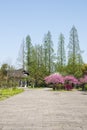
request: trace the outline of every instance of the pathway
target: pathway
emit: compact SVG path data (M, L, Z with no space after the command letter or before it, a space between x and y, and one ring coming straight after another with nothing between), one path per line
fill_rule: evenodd
M50 89L44 88L46 89L26 89L25 92L9 98L3 101L0 101L0 130L87 130L87 97L86 92L73 91L67 92L63 92L51 91Z

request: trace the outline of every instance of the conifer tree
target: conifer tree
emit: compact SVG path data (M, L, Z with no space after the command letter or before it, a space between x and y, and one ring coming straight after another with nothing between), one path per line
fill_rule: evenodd
M76 28L75 27L74 25L71 29L70 34L69 42L68 47L69 51L68 49L68 73L76 75L74 74L77 73L78 69L78 65L81 64L82 64L82 59L81 52L79 44L78 33Z
M57 69L59 72L63 72L64 67L66 63L66 58L65 51L65 47L64 43L65 45L64 39L64 35L61 33L59 37L58 45L57 56Z
M53 68L52 69L54 57L54 51L53 46L52 37L50 31L47 31L49 32L45 35L44 40L44 54L45 66L48 70L49 74L52 72Z
M32 48L31 37L28 35L27 34L26 41L26 68L28 72L29 70L31 65L32 53Z

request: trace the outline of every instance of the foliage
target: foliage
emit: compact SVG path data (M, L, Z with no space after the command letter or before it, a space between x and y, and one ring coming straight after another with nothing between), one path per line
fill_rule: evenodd
M0 100L6 99L7 98L16 94L18 94L24 91L23 89L13 88L10 88L6 89L0 89Z
M81 65L83 64L82 55L81 57L81 52L79 44L78 34L76 29L75 26L73 26L70 32L70 37L68 47L69 48L68 55L68 67L67 72L68 70L68 74L73 74L74 76L77 71L81 70Z
M0 76L2 79L6 77L7 76L8 64L4 64L2 66L1 65Z
M21 46L20 54L20 58L19 62L21 62L21 67L28 71L30 75L29 76L29 80L33 82L31 83L36 86L45 85L43 80L44 78L52 73L58 72L64 76L68 75L72 75L78 78L82 77L84 69L81 67L86 68L83 66L83 62L81 54L82 53L80 49L78 37L78 34L76 28L73 26L70 32L70 37L68 47L68 55L67 64L66 62L66 58L65 54L66 54L65 50L64 41L65 39L63 34L62 33L59 35L59 39L58 44L57 53L54 53L54 45L52 40L52 36L50 31L47 32L44 36L43 42L39 44L36 44L33 46L30 35L27 35ZM1 81L3 78L3 82L5 79L7 83L7 75L6 77L7 68L3 67L1 67L0 73L0 77ZM2 68L4 68L4 72L3 70ZM11 82L8 86L10 86ZM31 80L32 78L33 80L33 81Z
M85 88L84 88L86 92L87 90L87 84L85 84Z
M61 89L65 89L70 90L75 86L73 85L78 85L79 83L78 79L75 78L75 77L71 75L63 76L57 73L56 74L52 74L46 77L45 78L45 82L48 86L53 88L53 90L58 89L56 90ZM86 76L85 79L86 81Z
M53 67L54 55L53 43L51 33L49 30L48 32L44 37L44 42L43 46L44 52L44 63L46 68L49 73L49 74L53 71Z
M86 74L87 74L87 64L83 64L81 68L83 75Z
M44 80L44 78L48 73L45 67L46 66L42 66L44 65L38 67L33 61L32 66L30 69L29 74L30 72L29 79L30 83L33 85L33 83L35 87L40 86L43 84L44 84L43 78Z
M85 83L86 85L87 81L87 75L85 75L85 76L79 79L79 80L81 84Z
M64 71L64 67L66 63L66 59L65 50L64 41L64 37L62 33L61 33L59 37L58 47L57 54L57 71L61 73L62 72Z
M28 34L26 37L26 66L28 73L31 65L30 66L31 62L32 57L31 59L32 55L32 47L31 38Z
M67 75L69 76L65 76L64 79L65 82L69 81L69 82L74 84L78 84L78 80L73 76L71 75Z
M13 87L11 88L16 87L18 86L18 83L17 82L12 80L9 80L5 81L7 80L2 80L0 83L0 88L10 88Z
M24 69L25 63L25 48L24 39L22 43L20 46L19 54L17 59L17 63L19 67Z
M51 83L53 84L64 83L63 77L59 74L57 73L53 74L52 74L48 76L45 78L45 82L48 84L52 84Z
M71 83L76 84L78 84L78 80L73 76L71 75L65 76L65 77L57 73L53 74L52 74L46 77L45 78L45 82L48 84L53 83L51 84L55 84L62 83L62 84L68 81ZM85 81L86 79L87 77L85 77Z

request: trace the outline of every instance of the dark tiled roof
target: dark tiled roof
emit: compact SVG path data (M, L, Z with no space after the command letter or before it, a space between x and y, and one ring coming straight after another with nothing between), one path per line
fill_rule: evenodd
M8 77L12 77L21 78L26 76L24 75L29 75L29 73L22 69L17 69L19 70L9 70L7 73Z

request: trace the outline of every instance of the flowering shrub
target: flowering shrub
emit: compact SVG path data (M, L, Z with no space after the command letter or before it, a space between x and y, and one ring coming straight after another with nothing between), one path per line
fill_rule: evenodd
M83 76L85 77L79 79L80 83L80 84L87 83L87 75Z
M83 91L84 90L87 90L87 75L86 75L78 80L78 78L77 80L74 76L70 75L64 77L61 75L57 73L53 74L52 74L46 77L45 76L45 80L44 78L46 84L51 85L51 87L55 90L56 89L60 89L65 88L67 90L71 90L74 86L74 84L76 88L77 88L81 87Z
M84 78L80 78L79 80L81 85L82 84L85 82Z
M59 75L61 74L56 73L55 74L51 74L51 75L46 77L45 80L45 81L47 84L51 84L52 83L53 84L64 83L64 79L63 76Z
M80 78L79 80L74 77L75 76L69 75L64 77L61 75L57 73L53 74L52 74L46 77L45 79L45 83L54 88L54 89L57 88L55 89L60 89L64 88L65 89L70 90L74 88L74 85L76 88L83 87L84 87L84 84L87 84L87 75L85 76L83 77L85 78Z
M87 75L83 76L85 77L79 79L80 85L82 89L82 91L87 90L86 86L87 88Z
M65 89L67 90L71 90L73 88L71 84L67 83L66 85L65 83Z
M84 78L84 83L87 83L87 75L85 75Z
M69 81L70 83L77 84L79 83L77 79L73 76L69 75L70 76L65 76L64 79L65 83L67 81Z

